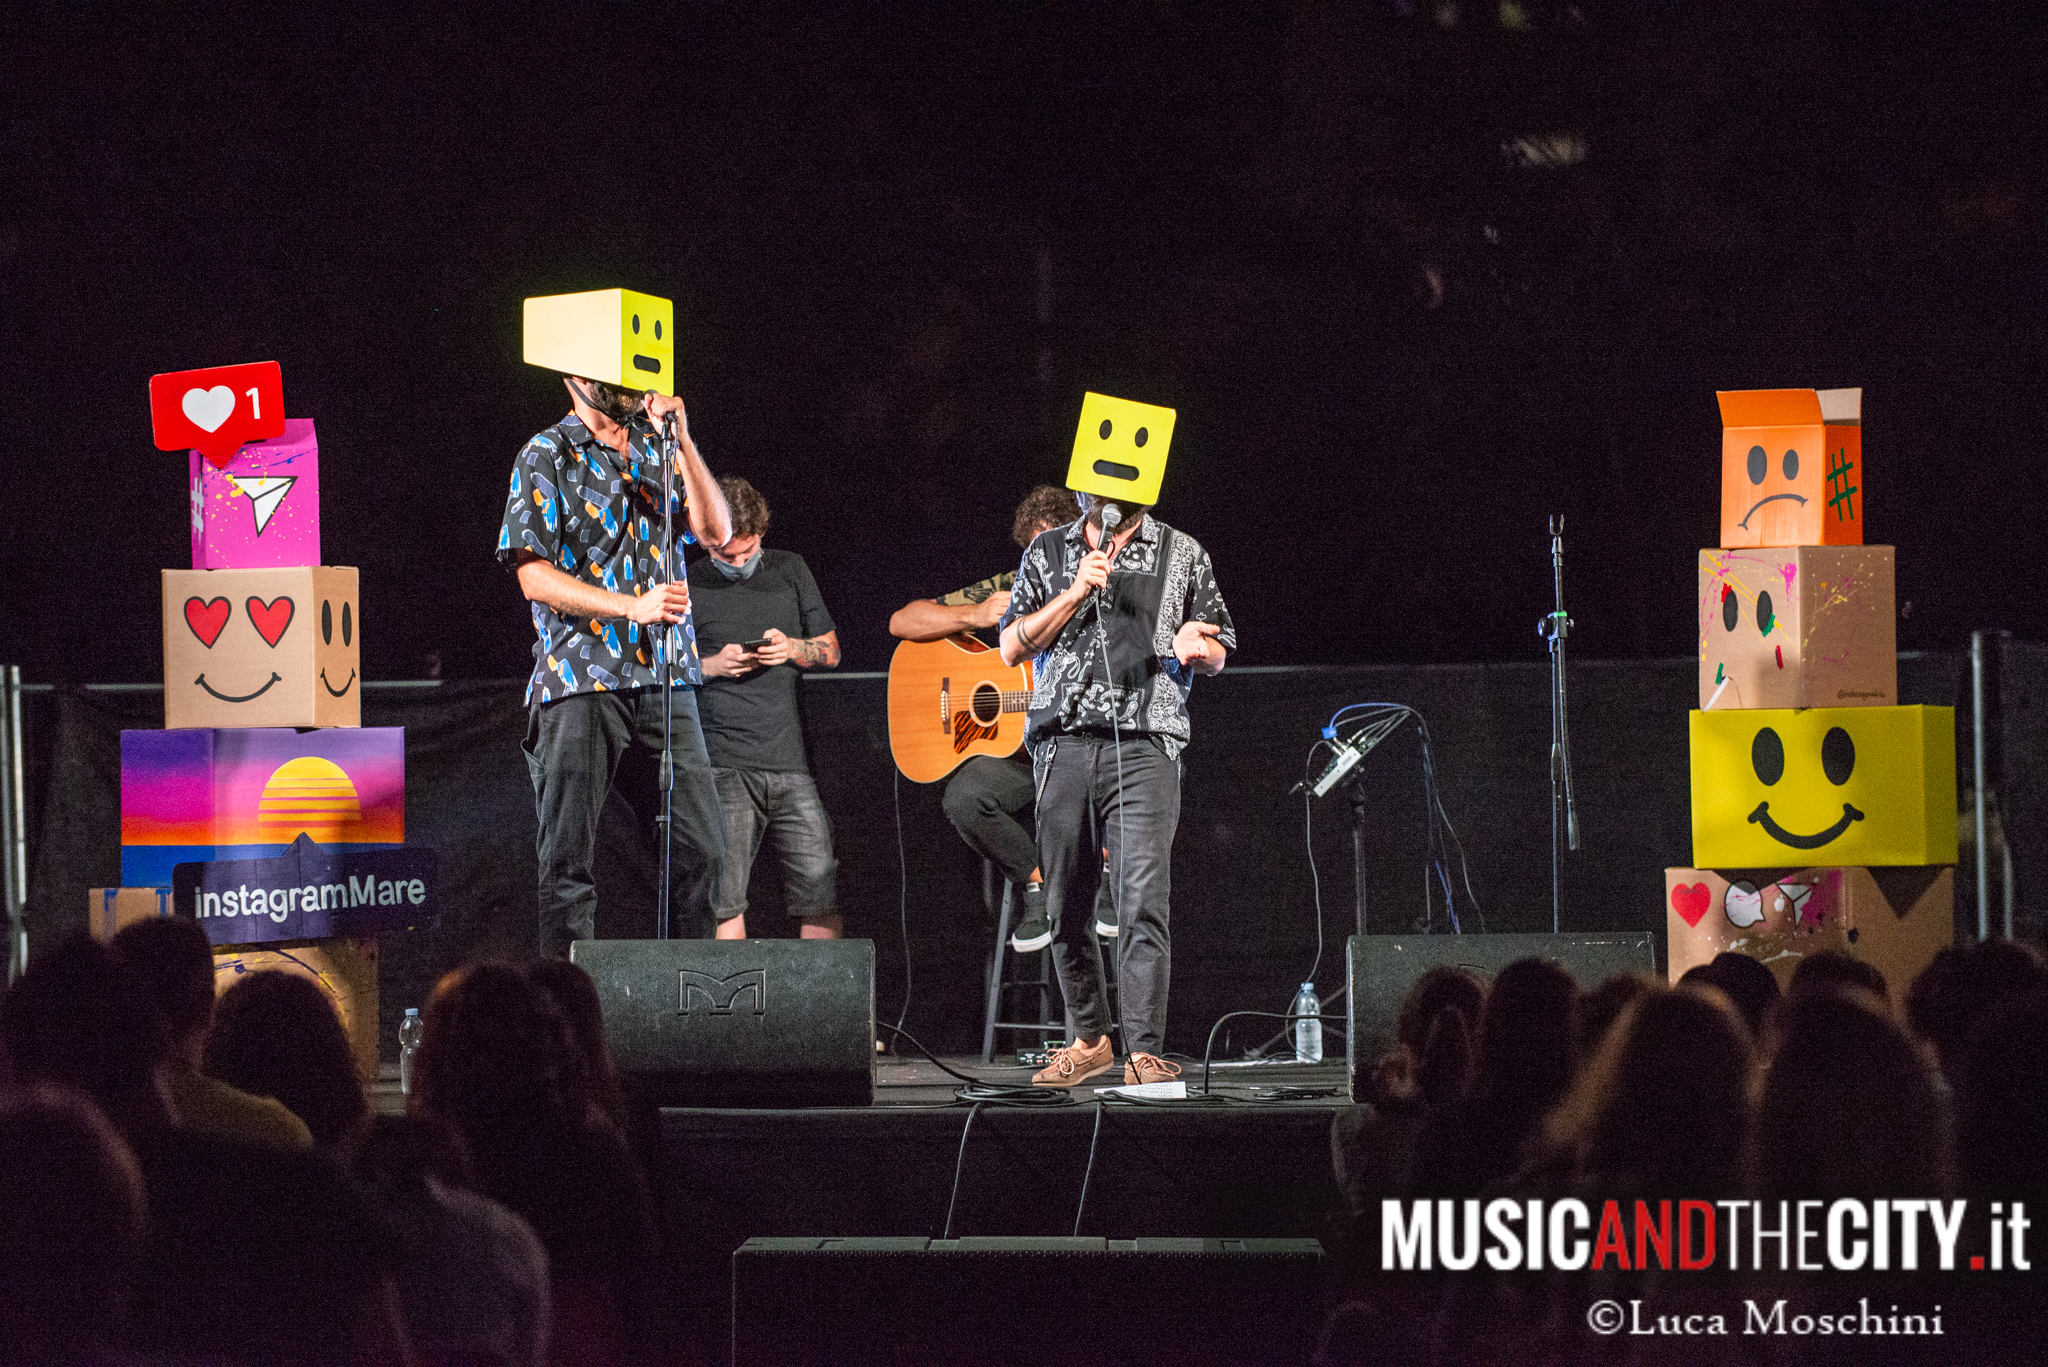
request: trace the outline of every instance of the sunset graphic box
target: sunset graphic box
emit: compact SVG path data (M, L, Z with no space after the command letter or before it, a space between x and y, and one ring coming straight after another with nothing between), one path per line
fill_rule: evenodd
M387 848L404 843L404 728L383 727L300 731L290 728L139 730L122 732L122 883L129 887L170 886L174 865L186 861L263 858L278 855L302 833L321 845L345 852Z

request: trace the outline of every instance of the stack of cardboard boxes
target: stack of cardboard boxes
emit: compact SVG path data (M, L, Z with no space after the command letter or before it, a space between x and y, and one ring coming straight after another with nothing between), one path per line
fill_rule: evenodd
M1865 544L1859 389L1724 392L1719 396L1723 422L1721 545L1699 553L1699 708L1689 718L1694 867L1665 871L1670 977L1729 950L1758 958L1784 983L1805 955L1835 949L1882 970L1896 998L1952 936L1957 827L1953 709L1898 704L1894 551Z
M242 973L268 968L300 973L318 981L338 1007L366 1081L375 1077L378 1059L377 943L373 935L319 934L301 902L281 889L241 890L233 915L221 915L217 898L202 911L196 886L214 861L268 860L313 851L321 857L401 846L404 840L404 745L402 728L361 728L361 611L356 568L320 565L318 444L311 419L292 419L277 438L247 442L225 458L190 452L191 569L162 572L165 729L122 733L122 888L93 890L90 921L96 934L111 935L128 921L156 914L198 915L215 946L217 982L222 990Z

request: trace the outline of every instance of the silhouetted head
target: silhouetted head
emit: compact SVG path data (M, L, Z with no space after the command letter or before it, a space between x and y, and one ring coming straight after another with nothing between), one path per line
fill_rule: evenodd
M1820 988L1854 988L1872 993L1881 1001L1888 1001L1888 985L1882 972L1872 965L1841 952L1831 950L1805 956L1794 968L1788 987L1789 995Z
M456 970L438 982L424 1009L422 1039L415 1061L411 1108L443 1121L462 1136L478 1166L486 1166L487 1153L501 1143L530 1139L536 1143L584 1128L593 1104L583 1061L569 1025L551 996L517 969L501 964L479 963Z
M167 1052L178 1054L196 1049L212 1019L215 1002L215 977L212 947L198 921L182 917L152 917L125 926L109 943L116 962L157 1014Z
M1631 972L1614 975L1578 998L1574 1015L1575 1056L1583 1061L1594 1053L1625 1009L1640 998L1657 989L1658 984L1644 973ZM1694 968L1686 977L1700 971Z
M1777 978L1762 962L1748 955L1724 950L1706 968L1705 980L1721 991L1735 1007L1754 1038L1760 1038L1772 1011L1782 998Z
M2048 1149L2041 1140L2048 1134L2048 989L2007 996L1981 1015L1961 1052L1954 1109L1957 1116L1959 1166L1963 1182L1971 1188L2037 1193L2048 1187Z
M324 987L309 977L282 971L260 971L240 977L220 999L204 1055L206 1073L245 1091L275 1098L304 1120L317 1146L331 1148L368 1115L368 1106L346 1031Z
M1556 961L1531 958L1510 963L1493 979L1480 1019L1472 1092L1482 1103L1532 1117L1548 1109L1563 1092L1573 1072L1573 1014L1578 990L1570 972Z
M625 1123L624 1106L603 1020L602 1004L594 981L586 971L567 960L545 957L528 962L523 970L527 978L549 995L566 1020L584 1062L586 1075L598 1105L623 1130Z
M1927 1066L1901 1028L1891 1020L1885 999L1863 988L1809 983L1789 993L1774 1018L1756 1133L1756 1176L1767 1196L1936 1196L1950 1186L1949 1148L1939 1096Z
M134 1157L114 1127L84 1097L58 1088L38 1087L0 1099L0 1285L0 1361L58 1357L65 1361L87 1361L119 1329L129 1280L141 1250L146 1228L146 1193Z
M1703 1192L1733 1191L1740 1183L1752 1105L1753 1056L1747 1030L1720 993L1655 990L1626 1008L1547 1125L1550 1141L1573 1155L1579 1176L1626 1189Z
M1906 1001L1908 1018L1914 1032L1934 1047L1943 1071L1952 1082L1959 1076L1967 1043L1978 1020L2003 999L2048 987L2048 973L2039 954L2027 945L2009 940L1988 940L1941 951L1909 988Z
M164 1049L162 1029L141 991L131 984L109 948L80 933L37 953L0 1004L0 1038L18 1083L52 1083L78 1091L93 1101L127 1138L172 1124L172 1111L157 1068Z

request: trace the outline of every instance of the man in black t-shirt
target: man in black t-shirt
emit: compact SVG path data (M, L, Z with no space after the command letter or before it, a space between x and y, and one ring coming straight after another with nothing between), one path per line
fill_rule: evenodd
M723 476L718 482L733 515L733 536L688 571L691 599L705 681L698 701L723 818L726 854L715 906L718 938L746 938L747 892L752 864L764 837L770 837L781 865L788 912L801 920L804 938L839 938L843 925L836 906L836 865L827 818L808 767L797 699L797 669L838 666L840 653L834 626L807 565L796 553L762 548L770 514L766 500L744 479Z

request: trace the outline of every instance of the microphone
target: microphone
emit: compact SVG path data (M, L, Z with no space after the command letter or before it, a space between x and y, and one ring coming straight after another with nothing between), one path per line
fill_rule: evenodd
M1123 512L1115 502L1106 502L1101 505L1100 521L1101 537L1101 548L1108 553L1115 533L1123 520ZM1093 597L1099 605L1102 599L1106 597L1106 584L1093 592Z
M1346 740L1332 741L1333 756L1310 790L1312 796L1319 799L1347 775L1364 758L1367 748ZM1306 782L1297 784L1290 791L1290 796L1301 793L1306 786Z

